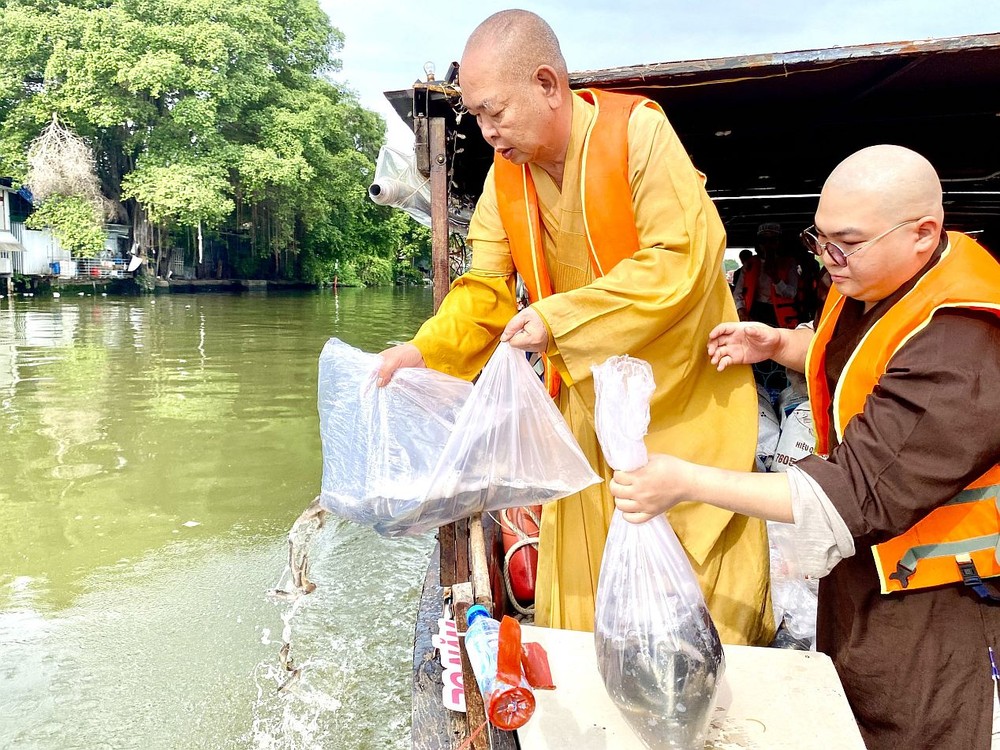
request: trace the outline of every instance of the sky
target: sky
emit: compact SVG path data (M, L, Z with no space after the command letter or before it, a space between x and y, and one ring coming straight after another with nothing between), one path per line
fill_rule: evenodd
M355 91L362 105L381 114L387 122L388 145L407 152L412 148L412 133L383 98L383 91L404 89L423 76L424 63L431 60L442 78L450 62L460 58L466 37L483 20L495 11L518 6L537 13L554 28L570 71L747 54L783 52L861 44L1000 32L1000 0L675 0L563 0L559 2L525 2L519 5L490 2L443 3L437 0L422 3L399 0L320 0L320 5L346 39L340 55L342 69L332 77Z

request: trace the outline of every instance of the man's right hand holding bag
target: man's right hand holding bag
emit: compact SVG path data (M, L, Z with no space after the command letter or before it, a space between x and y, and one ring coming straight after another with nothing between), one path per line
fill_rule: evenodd
M599 669L610 697L635 732L649 748L703 747L715 706L718 683L724 673L724 658L720 640L685 552L656 503L643 499L622 510L616 510L609 530L598 585L595 622L595 644ZM611 492L634 476L649 476L648 488L662 488L661 474L670 474L677 459L657 455L650 464L643 440L649 421L649 400L654 390L651 367L645 362L622 355L593 368L596 396L595 418L597 435L609 465L616 470Z

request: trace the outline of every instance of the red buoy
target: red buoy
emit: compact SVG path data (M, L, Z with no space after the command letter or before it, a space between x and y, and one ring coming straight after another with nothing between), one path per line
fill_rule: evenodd
M538 553L537 549L541 511L541 505L504 509L500 515L500 523L505 556L505 578L509 581L508 595L524 608L534 603L538 560Z

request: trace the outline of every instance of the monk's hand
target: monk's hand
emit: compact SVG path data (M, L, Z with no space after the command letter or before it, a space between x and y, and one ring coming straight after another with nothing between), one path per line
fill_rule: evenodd
M500 337L501 342L508 342L511 347L528 352L545 352L548 346L548 330L540 315L529 306L519 312L509 321Z
M717 326L709 333L708 354L712 363L720 372L730 365L745 364L752 364L773 358L779 349L781 340L779 331L765 324L754 322L727 322Z
M646 466L631 472L615 471L608 488L615 499L616 507L621 510L626 520L632 523L643 523L665 512L681 501L691 498L689 488L695 465L673 456L662 454L651 454Z
M379 368L377 383L378 387L383 387L388 384L395 372L399 369L405 367L426 367L421 353L415 345L407 343L392 347L381 352L382 362Z

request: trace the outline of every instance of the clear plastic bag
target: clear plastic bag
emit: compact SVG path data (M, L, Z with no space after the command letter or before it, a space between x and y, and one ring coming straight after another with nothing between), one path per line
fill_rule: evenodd
M416 157L413 152L405 153L383 144L377 157L374 179L368 189L369 199L380 205L387 205L401 210L426 227L431 227L431 193L429 180L420 173L416 164ZM466 236L474 207L452 195L448 209L449 231Z
M715 706L718 683L725 669L723 649L695 576L680 543L663 515L641 525L630 524L616 509L609 530L599 579L595 619L595 643L598 666L609 695L636 734L650 748L703 748ZM614 468L635 469L645 463L646 455L642 440L649 423L648 400L653 391L652 371L647 363L627 357L615 357L593 368L596 394L595 420L599 439L607 461ZM639 459L642 463L629 467L615 462L635 463Z
M758 402L758 434L756 458L756 467L759 472L768 472L771 468L780 433L780 423L769 398L767 391L763 386L757 384Z
M324 465L321 501L326 509L389 536L417 534L479 512L545 502L567 496L599 481L559 412L522 353L502 343L489 360L475 386L439 372L421 368L401 368L383 389L374 384L381 359L331 338L320 357L319 406Z
M616 470L631 471L643 467L648 461L648 454L644 441L650 419L649 402L656 389L651 366L645 361L626 356L618 356L607 359L604 364L592 367L595 387L595 430L607 463Z
M815 650L816 626L818 599L818 579L805 577L798 557L795 525L768 521L767 525L770 553L772 604L776 621L793 639Z
M431 224L431 195L429 179L420 174L416 167L416 161L413 153L407 154L383 144L378 154L374 179L368 190L371 200L380 205L388 205L403 211L420 223L429 228Z

